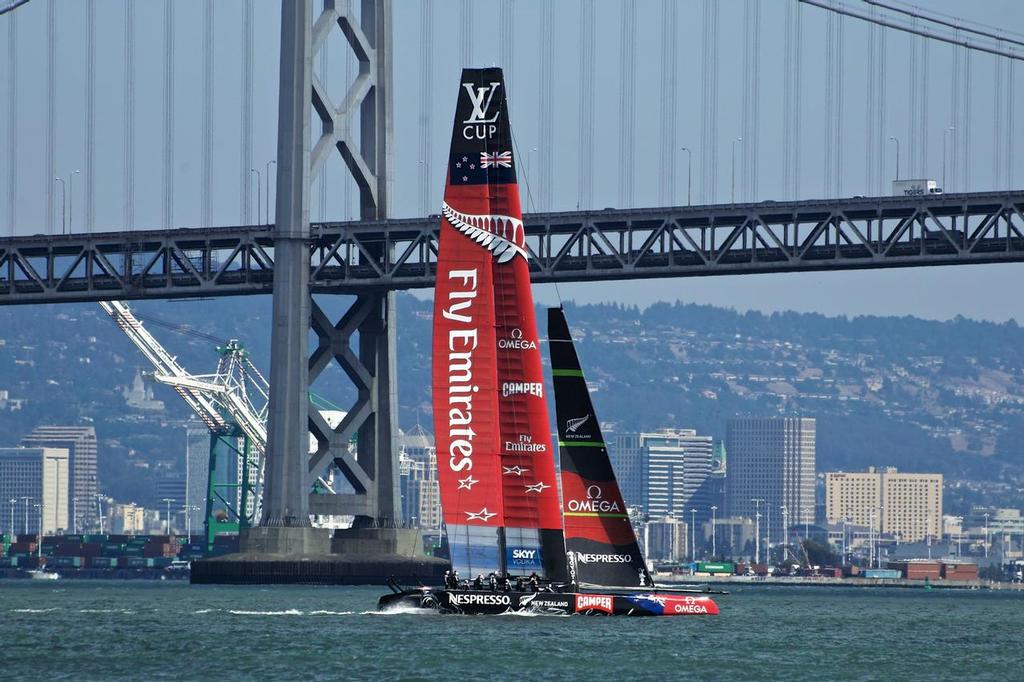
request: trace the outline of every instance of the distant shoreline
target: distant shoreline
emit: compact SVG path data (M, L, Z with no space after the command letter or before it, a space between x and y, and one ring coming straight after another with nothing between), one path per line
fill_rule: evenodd
M934 589L1000 590L1024 592L1024 584L982 580L960 581L954 580L937 580L926 583L922 580L849 578L817 577L762 577L740 576L674 576L656 576L656 580L661 584L667 585L682 584L710 584L720 587L725 585L740 586L783 586L848 588L859 587L881 587L907 589L925 589L927 584Z

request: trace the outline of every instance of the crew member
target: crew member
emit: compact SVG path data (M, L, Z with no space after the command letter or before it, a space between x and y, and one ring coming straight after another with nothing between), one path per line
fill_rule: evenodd
M474 579L473 584L474 589L479 590L483 590L483 578L482 574L478 574L476 578Z
M491 571L488 576L489 584L491 591L497 591L497 577L494 571Z
M532 572L529 578L530 586L532 591L537 592L539 591L539 578L536 572Z

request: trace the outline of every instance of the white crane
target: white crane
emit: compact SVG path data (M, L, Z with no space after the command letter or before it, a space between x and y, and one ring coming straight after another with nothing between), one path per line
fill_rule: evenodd
M239 510L251 510L249 521L258 519L262 487L263 460L267 441L266 420L268 400L268 382L251 361L248 354L239 342L233 339L217 349L221 356L214 374L194 375L186 371L143 325L122 301L99 302L102 307L154 367L153 379L172 387L216 436L244 436L250 441L252 457L248 462L239 461L239 479L246 475L252 483L252 499L237 500Z
M239 516L248 516L247 521L252 522L259 518L263 481L263 468L267 439L266 423L269 398L269 383L252 362L247 352L237 340L233 339L216 348L221 355L216 371L206 375L194 375L188 372L163 347L122 301L99 302L104 309L154 367L153 379L174 388L215 436L244 436L249 440L251 455L246 462L245 448L239 450L238 468L240 483L243 477L251 483L251 499L237 499ZM324 410L322 414L331 427L335 427L344 416L344 411ZM322 491L334 494L333 471L318 479ZM240 496L244 496L248 486L239 485ZM333 524L338 522L327 518L317 523ZM316 445L311 436L311 451L315 451Z

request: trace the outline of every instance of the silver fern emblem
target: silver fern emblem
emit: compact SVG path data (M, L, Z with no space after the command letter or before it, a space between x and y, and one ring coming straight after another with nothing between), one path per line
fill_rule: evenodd
M589 420L590 416L588 413L585 417L575 418L568 419L566 423L566 430L574 433L577 432L580 427Z
M523 222L519 219L504 215L476 215L459 212L443 201L442 213L452 226L490 251L499 263L506 263L518 255L527 260L527 253L522 245L524 238Z

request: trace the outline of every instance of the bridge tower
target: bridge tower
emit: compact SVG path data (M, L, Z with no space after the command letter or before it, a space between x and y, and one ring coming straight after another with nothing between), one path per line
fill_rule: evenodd
M388 576L429 576L443 569L443 562L425 559L418 530L398 528L399 510L396 446L395 292L386 288L358 291L355 303L334 323L310 296L310 187L330 154L338 152L359 189L360 219L372 221L387 217L391 167L391 0L361 0L358 16L349 1L327 0L313 22L313 0L296 0L282 5L277 184L269 410L262 520L258 526L242 530L240 553L209 561L193 568L193 582L374 582ZM309 385L334 360L357 387L357 400L335 429L308 405ZM337 29L359 62L358 74L341 103L333 102L312 67L313 59ZM355 493L321 494L311 492L317 479L332 462L337 465ZM310 527L309 513L356 516L352 529L333 531ZM384 245L360 253L362 264L387 261ZM312 327L319 342L310 356L307 340ZM314 111L321 127L314 143L311 122ZM309 432L319 445L314 455L308 455ZM350 454L349 441L356 436L357 455ZM352 334L358 334L358 353L351 347Z

